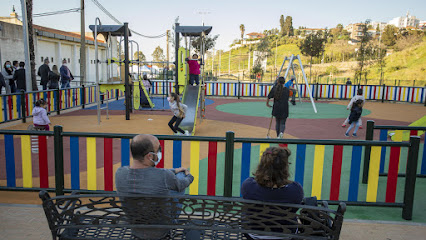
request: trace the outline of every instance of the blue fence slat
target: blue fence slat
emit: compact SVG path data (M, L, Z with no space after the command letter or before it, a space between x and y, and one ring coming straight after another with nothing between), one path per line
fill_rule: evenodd
M242 146L242 151L241 176L241 184L242 184L244 180L248 178L250 174L250 169L251 151L251 143L243 143Z
M122 138L121 141L121 166L129 166L130 164L130 141L131 140Z
M348 201L357 201L358 197L359 177L360 173L361 157L362 150L362 146L353 146L352 153L351 167L350 174Z
M15 166L15 161L14 146L13 135L4 135L4 141L6 164L7 188L8 187L16 187Z
M423 154L421 168L421 174L426 174L426 140L423 147Z
M306 149L306 144L299 144L297 145L296 156L295 177L295 181L299 183L303 186L304 178L305 165Z
M70 137L70 158L71 178L71 188L76 190L80 189L80 179L79 160L79 137Z
M384 146L381 148L381 152L380 169L379 173L384 173L385 162L386 156L386 146ZM384 129L380 130L380 141L387 141L388 131L387 129Z
M180 168L181 166L182 160L182 141L173 141L173 168Z

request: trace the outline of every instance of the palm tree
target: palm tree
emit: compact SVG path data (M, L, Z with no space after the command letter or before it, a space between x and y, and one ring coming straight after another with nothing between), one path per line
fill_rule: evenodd
M32 84L32 90L35 91L38 89L37 86L36 81L35 60L35 51L34 47L33 28L33 16L32 18L33 12L33 0L26 0L27 14L27 19L28 37L29 45L30 61L30 65Z
M244 24L241 24L240 26L241 36L242 41L243 40L245 29L245 28Z

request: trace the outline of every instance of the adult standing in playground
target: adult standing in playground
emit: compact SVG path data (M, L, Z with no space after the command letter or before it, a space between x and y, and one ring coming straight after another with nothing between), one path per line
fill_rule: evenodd
M25 66L25 62L20 62L19 65L19 69L14 72L13 80L16 82L16 92L23 91L21 90L26 91L26 83Z
M10 61L6 61L4 64L4 67L2 71L2 74L5 80L6 88L6 94L14 93L16 90L15 84L13 78L15 69L14 71L14 69Z
M52 69L53 70L49 72L48 77L48 85L49 89L59 89L59 85L60 73L59 74L57 65L53 65Z
M274 116L276 120L276 132L278 138L283 138L285 129L286 121L289 115L289 107L288 103L289 95L289 89L284 86L285 81L284 77L279 77L276 85L274 85L268 95L266 104L268 107L272 107L272 116ZM274 99L273 106L270 106L269 102L272 98Z
M74 79L74 78L70 70L67 66L67 60L65 59L63 59L61 68L60 69L61 80L62 86L61 88L70 88L70 81Z
M199 81L200 67L198 56L197 54L193 54L192 59L190 59L186 58L185 60L187 61L189 68L190 79L189 80L190 85L193 85L195 80L196 85L199 85Z
M0 75L0 95L2 92L2 88L5 87L6 87L5 81L3 76L1 72Z
M40 86L41 84L43 88L43 90L47 90L47 85L49 80L48 77L50 70L49 63L49 59L47 58L44 59L44 64L39 67L38 72L38 76L42 77L41 78Z
M292 100L291 101L292 105L296 105L295 100L296 93L296 89L294 88L294 84L295 76L291 76L291 79L285 83L285 87L289 89L293 93L291 97L292 97Z
M162 154L159 140L153 135L142 134L134 137L130 145L130 149L134 160L131 166L124 166L119 168L115 175L117 193L127 195L138 194L161 195L183 195L186 188L193 182L194 178L187 169L183 168L169 169L156 168L155 166L162 160ZM142 239L161 239L168 234L168 230L158 229L142 229L132 228L132 234ZM141 216L143 213L132 212L131 205L124 204L129 211L125 210L131 220L137 222L139 217L142 219L147 217L161 219L161 216Z

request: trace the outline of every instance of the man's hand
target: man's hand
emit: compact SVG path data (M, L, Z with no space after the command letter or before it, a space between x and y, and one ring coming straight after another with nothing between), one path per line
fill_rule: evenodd
M180 168L176 168L175 170L175 174L179 173L180 172L184 172L186 176L187 174L188 176L189 172L188 169L181 167Z

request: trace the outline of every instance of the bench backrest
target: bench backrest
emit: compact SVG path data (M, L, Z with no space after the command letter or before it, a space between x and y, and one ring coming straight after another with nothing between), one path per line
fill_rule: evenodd
M179 229L208 230L216 233L224 233L228 235L240 235L246 233L285 237L294 237L297 230L296 238L313 239L339 239L346 204L341 203L337 211L326 208L292 204L278 204L234 198L203 196L166 196L136 195L126 196L113 194L75 195L60 196L52 198L45 192L39 192L43 202L43 206L53 237L57 236L67 228L99 227L100 228L117 227L150 231L159 232L171 229Z

